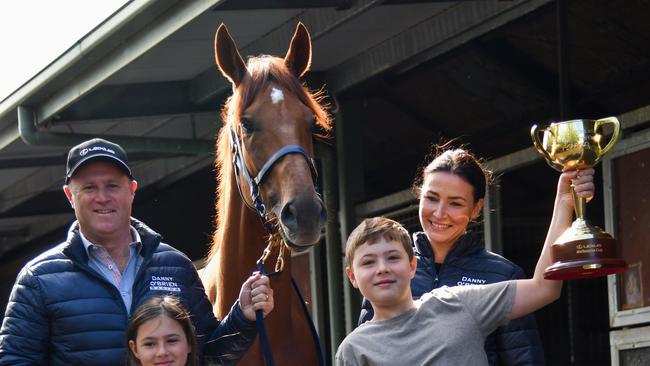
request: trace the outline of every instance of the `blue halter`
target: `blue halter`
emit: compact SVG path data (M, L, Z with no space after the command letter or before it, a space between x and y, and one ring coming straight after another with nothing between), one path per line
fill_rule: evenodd
M316 188L318 174L315 165L314 160L300 145L285 145L274 153L264 164L255 177L253 177L244 160L242 145L238 135L231 126L229 135L232 154L232 162L239 192L242 199L248 207L256 210L267 230L267 234L271 234L272 230L268 225L266 218L266 209L259 192L259 188L267 175L276 162L286 155L291 154L301 154L305 159L310 169L314 185ZM240 189L239 180L240 172L249 186L252 205L245 199ZM293 243L286 243L291 247L293 247Z

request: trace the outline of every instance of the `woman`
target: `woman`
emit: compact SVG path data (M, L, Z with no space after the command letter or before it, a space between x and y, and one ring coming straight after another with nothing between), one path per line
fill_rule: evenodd
M128 325L127 335L129 352L127 362L128 366L172 365L191 366L199 365L196 338L190 316L178 299L171 296L152 297L140 306L133 315Z
M487 251L480 236L467 227L478 218L482 210L487 187L491 180L491 174L476 156L463 148L440 150L434 160L425 167L414 188L419 197L419 217L423 232L413 233L414 250L418 260L416 273L411 283L412 296L416 299L437 287L493 283L513 279L521 279L526 277L522 269L500 255ZM499 328L486 339L485 348L490 365L544 365L543 349L533 314L511 321L508 325ZM370 320L373 316L370 304L364 300L359 323Z

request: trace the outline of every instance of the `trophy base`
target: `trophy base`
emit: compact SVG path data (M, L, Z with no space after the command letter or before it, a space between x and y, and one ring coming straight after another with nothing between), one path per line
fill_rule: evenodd
M627 265L625 261L617 257L616 248L616 240L600 228L587 225L584 220L576 220L551 247L551 253L554 263L545 270L544 278L551 280L568 280L592 278L623 272L627 270Z
M608 259L600 259L596 261L592 260L581 260L566 262L557 262L547 268L544 273L544 278L550 280L570 280L583 279L606 276L612 274L624 272L627 270L627 265L623 259L610 258Z

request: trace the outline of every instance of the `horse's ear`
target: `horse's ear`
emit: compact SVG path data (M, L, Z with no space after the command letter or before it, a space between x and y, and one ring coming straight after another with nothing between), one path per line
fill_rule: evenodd
M216 32L214 44L215 50L215 57L217 65L222 74L232 82L234 88L240 84L247 72L247 69L245 63L240 54L235 43L224 24L222 23Z
M291 41L289 49L284 59L285 65L293 72L296 77L300 77L308 71L311 63L311 41L309 33L305 26L299 21Z

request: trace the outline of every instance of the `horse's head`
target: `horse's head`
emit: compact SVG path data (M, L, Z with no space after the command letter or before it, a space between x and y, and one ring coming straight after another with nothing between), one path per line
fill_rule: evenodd
M227 102L222 115L225 122L223 133L227 133L235 159L241 159L235 171L243 198L252 207L257 203L247 193L257 189L267 212L276 219L278 230L288 244L298 249L303 249L316 243L326 222L326 209L315 188L316 173L312 158L313 150L312 136L315 126L324 131L329 129L329 117L319 104L320 96L313 96L297 79L308 70L311 60L311 43L309 33L300 22L297 27L285 59L269 56L251 57L246 65L232 38L223 24L218 29L215 39L215 53L218 69L232 82L233 94Z

